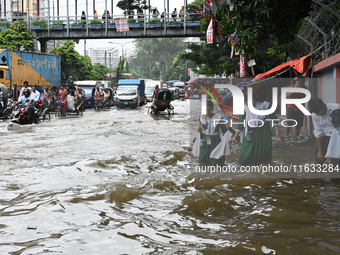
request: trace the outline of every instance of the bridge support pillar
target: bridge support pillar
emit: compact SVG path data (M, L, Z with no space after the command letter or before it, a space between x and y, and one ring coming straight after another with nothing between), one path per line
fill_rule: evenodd
M47 50L47 41L49 40L44 39L40 39L38 40L40 44L42 54L43 53L48 53Z

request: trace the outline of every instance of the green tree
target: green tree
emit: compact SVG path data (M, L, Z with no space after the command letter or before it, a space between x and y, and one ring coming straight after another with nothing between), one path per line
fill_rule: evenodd
M125 72L129 73L130 72L129 63L130 62L126 61L125 68Z
M93 65L93 72L92 79L97 80L106 80L106 78L105 74L108 74L109 72L109 68L106 66L99 63L97 63Z
M139 74L134 70L130 70L131 74L133 75L134 79L139 79L140 78L140 74Z
M83 56L79 55L79 62L77 66L78 66L78 71L76 76L76 80L85 80L94 79L93 74L93 67L92 62L89 56Z
M193 3L188 4L188 8L195 7L197 6L201 9L203 9L204 0L196 0L192 2Z
M125 63L126 59L123 57L121 55L118 63L118 67L121 73L124 73L125 71Z
M133 10L145 9L144 10L151 8L150 4L149 6L146 0L121 0L120 2L119 0L116 6L121 9L122 9L127 16L128 12L128 11Z
M201 73L205 73L210 75L223 73L224 71L228 74L239 68L238 63L238 56L231 60L230 57L231 45L227 42L229 34L235 33L241 41L235 45L235 50L243 50L247 59L252 58L256 60L255 72L257 73L266 71L276 65L280 64L288 57L295 58L300 56L290 56L291 51L295 37L301 26L302 19L308 15L312 1L294 0L281 1L277 0L247 0L243 1L234 1L234 9L230 11L229 6L217 8L216 13L216 18L220 25L222 33L226 35L222 42L216 43L209 45L205 43L199 46L189 46L190 52L181 56L192 61L199 67ZM209 22L205 20L201 20L201 29L206 30ZM307 52L300 52L300 55L309 53Z
M166 38L154 38L150 39L135 39L136 55L130 61L130 69L136 70L145 78L151 78L154 76L151 72L154 68L158 67L162 74L166 74L167 70L171 69L174 58L180 53L185 53L185 44L182 38L174 38L170 39Z
M151 73L151 78L154 80L158 80L160 77L160 68L158 67L156 67L152 69L150 73Z
M92 78L93 74L93 67L90 58L87 56L81 56L75 49L75 44L72 40L68 40L62 45L56 49L56 54L61 55L61 83L64 84L68 81L87 80ZM50 49L50 53L54 53L54 49Z
M10 28L1 31L0 36L0 48L5 48L9 49L18 50L35 51L35 42L33 39L32 33L27 30L27 26L25 21L20 20L18 24L18 20L12 24Z

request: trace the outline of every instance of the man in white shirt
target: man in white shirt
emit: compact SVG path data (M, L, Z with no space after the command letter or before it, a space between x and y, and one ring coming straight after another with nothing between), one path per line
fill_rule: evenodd
M29 90L31 94L31 87L28 87L28 81L24 81L24 86L21 90L20 93L19 98L22 96L24 96L24 92L26 89L30 89Z
M33 98L34 104L35 107L38 108L39 108L40 98L40 92L36 90L36 87L34 86L32 86L32 89L31 94Z
M317 146L315 154L315 164L322 164L326 161L325 156L329 142L331 136L334 129L334 127L331 121L331 117L329 116L335 109L340 109L340 105L335 103L329 103L325 104L320 98L310 100L308 104L311 114L312 112L312 117L314 128L314 134L316 138ZM331 158L331 163L334 165L339 164L340 160L338 159Z

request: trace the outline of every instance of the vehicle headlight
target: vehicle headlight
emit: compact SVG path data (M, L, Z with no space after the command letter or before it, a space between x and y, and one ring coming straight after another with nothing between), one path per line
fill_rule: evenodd
M136 102L136 98L132 100L134 101L132 102Z

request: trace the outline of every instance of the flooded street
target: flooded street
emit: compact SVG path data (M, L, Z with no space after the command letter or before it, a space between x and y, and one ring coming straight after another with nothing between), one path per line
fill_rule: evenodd
M190 156L190 127L197 125L190 117L190 100L184 101L174 101L175 115L150 116L147 112L147 106L136 109L114 109L98 112L86 110L83 117L54 118L36 125L21 126L0 122L1 145L0 188L0 254L22 255L35 254L181 254L193 255L198 254L213 255L228 254L340 254L340 179L314 179L234 178L226 174L214 175L198 175L191 172L190 166L197 164L197 159ZM312 162L315 144L306 146L274 147L273 161L282 164L289 162ZM226 160L234 165L239 156L234 153Z

